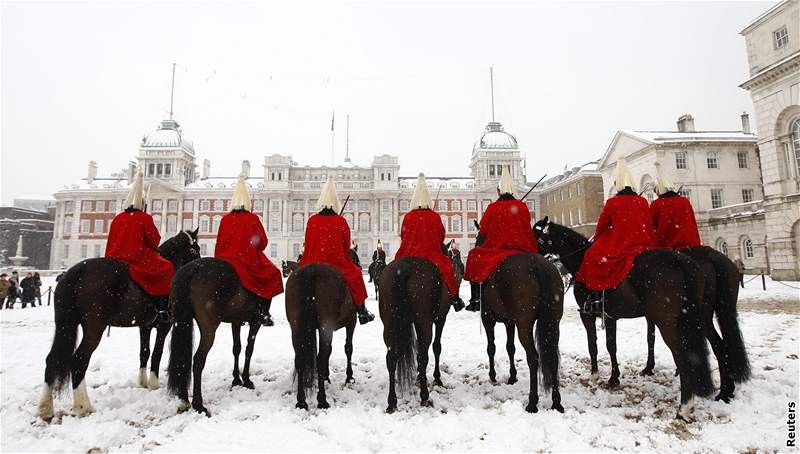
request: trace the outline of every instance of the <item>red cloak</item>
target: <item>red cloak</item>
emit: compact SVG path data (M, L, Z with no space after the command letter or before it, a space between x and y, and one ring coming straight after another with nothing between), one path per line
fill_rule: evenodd
M445 229L438 214L429 209L414 209L404 216L401 232L401 244L395 255L395 260L407 256L424 258L432 262L439 270L442 279L449 290L451 297L458 294L453 266L451 260L442 250L445 237Z
M635 258L639 253L656 247L648 204L646 199L636 194L619 194L607 200L598 220L593 244L586 252L575 281L583 283L589 290L607 290L618 286L627 276Z
M469 251L464 279L473 282L483 282L493 273L503 260L512 255L523 253L539 253L536 238L531 226L531 216L525 203L515 199L499 199L488 206L480 222L480 234L484 239L483 244Z
M340 215L321 215L317 214L310 217L307 223L305 237L305 247L300 266L318 263L327 264L335 267L341 272L346 282L354 303L362 306L367 297L367 293L361 270L351 259L349 252L351 243L350 230L346 220Z
M270 299L283 292L283 285L280 271L263 253L268 244L268 239L260 220L256 214L246 211L234 211L224 216L220 222L215 251L215 257L229 263L235 270L243 287L261 298Z
M689 200L685 197L674 194L667 193L653 202L650 207L655 236L656 245L660 247L666 247L675 249L692 246L701 246L701 241L693 209Z
M161 237L150 214L137 210L120 212L112 221L109 231L105 257L126 262L131 279L141 286L146 293L156 296L164 296L169 294L171 280L174 274L174 269L172 263L160 256L156 249L159 245Z

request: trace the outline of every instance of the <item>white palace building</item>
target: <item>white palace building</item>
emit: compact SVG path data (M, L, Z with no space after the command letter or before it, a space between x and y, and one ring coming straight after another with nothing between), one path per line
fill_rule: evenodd
M204 160L198 170L196 150L173 118L161 122L160 126L142 139L136 159L126 169L100 178L96 161L89 162L87 177L78 183L64 187L54 195L57 202L51 257L51 268L68 267L84 258L103 256L110 223L127 195L134 173L139 169L143 170L148 191L148 211L152 214L164 240L182 229L200 228L199 240L202 255L213 255L217 229L223 215L227 213L237 175L211 176L210 161ZM316 212L316 203L326 176L334 176L341 199L351 196L344 212L363 263L369 257L380 239L390 260L399 245L399 231L416 183L416 175L401 176L398 156L376 155L368 166L355 165L348 159L338 166L318 166L300 165L289 156L274 154L263 158L263 171L256 171L248 160L241 163L254 201L253 209L261 218L269 237L268 257L277 263L284 259L295 260L301 251L307 218ZM513 178L521 194L528 190L520 150L516 138L504 130L500 123L491 121L474 144L470 162L471 176L438 178L430 175L427 180L449 238L455 240L463 251L468 250L476 233L473 221L479 219L483 211L496 197L495 190L502 166L510 166ZM532 213L536 202L532 197L527 204Z

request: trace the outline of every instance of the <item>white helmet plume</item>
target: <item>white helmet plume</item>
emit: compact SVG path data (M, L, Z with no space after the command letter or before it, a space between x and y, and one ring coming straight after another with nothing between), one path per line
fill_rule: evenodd
M501 195L504 194L509 194L513 195L514 189L514 184L510 174L509 167L504 165L502 167L501 175L498 186L498 189Z
M245 174L241 173L238 178L233 195L231 206L232 210L241 209L249 211L251 210L251 199L247 189L247 184L245 180Z
M635 190L635 186L633 180L633 178L627 166L625 158L622 157L617 160L617 169L615 183L615 187L616 191L620 191L626 187L630 187L630 188Z
M329 208L337 212L337 215L341 210L341 206L337 194L333 177L329 176L328 177L317 204L319 211L325 208Z
M411 202L411 209L419 209L417 208L430 209L433 207L433 203L431 199L425 177L423 173L420 173L417 181L415 190Z
M132 208L140 210L144 210L144 201L143 174L140 170L136 175L132 186L123 206L125 209Z
M669 179L665 173L660 162L657 161L655 164L656 170L656 177L655 192L660 195L664 194L669 191L675 190L675 186Z

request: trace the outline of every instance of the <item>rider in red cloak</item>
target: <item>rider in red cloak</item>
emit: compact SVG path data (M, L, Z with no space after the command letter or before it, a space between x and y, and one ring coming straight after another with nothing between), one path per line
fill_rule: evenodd
M431 206L433 205L427 190L427 184L424 177L421 173L410 205L414 208L406 214L403 219L401 233L401 245L395 255L395 260L407 256L424 258L433 263L439 270L441 278L448 289L454 309L459 312L465 305L459 296L452 262L443 250L445 237L445 229L439 215L432 211Z
M616 195L607 200L598 220L593 244L588 248L576 277L576 282L595 292L616 288L627 276L637 255L644 251L655 248L652 224L647 200L636 193L632 188L632 179L623 158L618 161L618 176L615 184L620 188ZM596 293L592 295L592 300L598 300Z
M689 200L675 192L672 183L663 175L660 163L656 163L657 183L654 189L659 196L650 206L653 228L654 227L656 246L677 249L694 246L700 246L701 242L693 208Z
M260 298L261 302L259 309L263 325L273 327L274 323L269 312L272 298L283 292L283 285L279 269L262 253L268 244L268 239L259 216L249 211L251 204L243 174L239 178L232 203L233 210L222 218L219 227L214 257L228 262L235 270L242 286Z
M538 253L538 247L534 233L531 227L531 217L527 205L513 196L513 182L505 167L503 168L498 191L499 199L488 206L481 219L479 227L478 245L469 252L464 279L471 282L471 297L467 310L476 311L480 309L480 283L486 280L506 258L512 255L523 253Z
M318 203L321 212L310 217L306 226L305 239L305 247L300 266L318 263L330 265L338 269L346 281L347 286L358 313L359 323L364 324L374 320L374 315L367 311L365 305L367 293L360 267L355 264L350 256L350 249L351 243L350 230L346 220L335 211L340 209L333 179L329 177Z
M160 256L157 250L161 239L160 235L151 215L145 212L143 188L143 174L139 172L129 195L124 205L126 209L113 218L109 231L105 257L123 261L128 265L128 271L132 280L138 284L148 294L159 297L159 304L158 315L161 322L169 322L168 301L171 280L174 274L174 269L172 263Z

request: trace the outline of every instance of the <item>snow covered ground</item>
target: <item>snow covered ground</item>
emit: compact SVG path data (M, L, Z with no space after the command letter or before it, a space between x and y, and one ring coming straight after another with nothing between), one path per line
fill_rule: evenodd
M328 395L330 410L296 411L292 375L293 351L280 297L273 305L277 326L260 330L251 371L256 390L230 387L232 361L229 325L222 325L206 365L203 384L205 403L213 415L210 419L193 412L177 414L178 401L163 389L151 391L138 387L138 329L112 329L93 356L87 375L88 392L97 412L82 419L71 415L71 391L56 399L56 416L50 425L35 418L35 409L53 329L51 307L0 312L0 450L5 451L85 451L95 448L111 451L441 451L585 451L589 450L706 451L786 450L788 401L798 401L798 350L800 291L769 281L766 293L756 279L740 295L740 317L754 372L753 380L737 388L736 398L730 405L705 399L696 402L693 424L674 421L679 389L669 352L660 340L656 344L656 374L650 378L637 376L646 356L644 320L624 320L618 326L621 387L610 390L604 385L611 368L602 341L600 345L601 375L597 381L589 377L586 338L570 294L561 327L563 415L549 409L551 396L540 393L540 413L525 413L529 375L520 346L516 356L519 382L509 386L504 329L497 327L498 385L489 382L485 340L477 314L464 312L449 315L443 338L442 368L444 388L432 388L433 408L420 408L416 394L400 396L399 412L386 415L387 380L380 320L357 328L354 341L355 384L345 385L344 331L336 333ZM368 307L378 312L373 298ZM166 351L161 368L166 366L168 355Z

